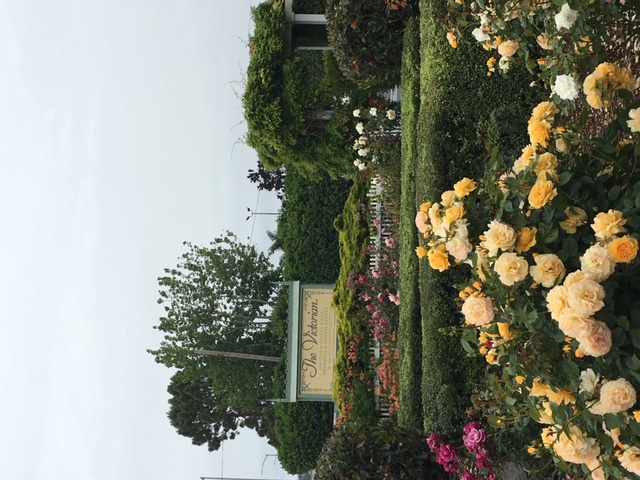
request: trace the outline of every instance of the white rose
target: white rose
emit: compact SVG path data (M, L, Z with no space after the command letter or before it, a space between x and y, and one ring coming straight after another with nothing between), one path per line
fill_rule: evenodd
M357 117L356 118L360 117L361 113L361 110L359 109L355 109L353 112L353 117Z
M566 2L555 16L555 22L558 29L559 30L563 28L569 29L574 24L578 17L578 13L576 10L572 10Z
M581 269L586 273L591 274L594 280L598 282L601 282L607 279L615 271L615 261L611 254L606 247L596 244L588 248L587 250L581 258Z
M364 157L365 157L369 154L369 150L368 148L365 148L358 150L358 155Z
M386 115L388 120L393 120L396 118L396 114L395 110L391 109L390 109L386 111Z
M447 252L455 258L456 262L460 263L466 260L473 247L470 242L466 238L460 237L456 235L445 244Z
M598 283L589 279L584 279L572 284L568 289L567 297L569 305L576 314L584 316L591 316L604 307L605 289Z
M466 323L477 326L481 326L491 322L494 319L495 313L491 298L487 297L469 296L465 301L462 307L462 314L464 315Z
M486 42L491 40L491 38L489 34L485 32L483 28L482 27L478 27L472 31L472 34L477 41L481 43Z
M616 380L605 383L600 390L600 400L592 406L589 410L596 415L603 415L609 413L616 413L623 412L631 408L636 402L636 393L634 387L624 377Z
M370 115L375 117L376 115L377 117L377 108L373 107L371 109L370 107L369 113Z
M577 98L579 94L581 86L579 82L572 76L568 75L557 75L555 83L552 87L552 92L558 95L561 99L566 100L573 100Z
M509 71L511 61L510 57L502 56L499 61L499 67L502 71L507 72Z
M358 122L355 127L356 130L361 136L364 131L364 126L362 122Z
M499 278L502 283L507 286L511 286L518 282L523 280L527 276L529 267L528 263L525 258L511 252L506 252L501 254L495 262L493 267Z
M584 391L592 395L595 393L596 386L599 381L599 375L594 372L591 368L588 368L580 373L580 381L581 379L580 388L580 392Z

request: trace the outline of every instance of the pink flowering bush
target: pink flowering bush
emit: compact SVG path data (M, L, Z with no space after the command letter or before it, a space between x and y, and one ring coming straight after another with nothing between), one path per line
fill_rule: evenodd
M462 446L456 448L453 444L445 443L434 431L426 440L431 452L435 454L437 463L441 465L447 473L456 474L461 480L498 480L494 469L491 449L485 429L476 420L466 425L463 430Z

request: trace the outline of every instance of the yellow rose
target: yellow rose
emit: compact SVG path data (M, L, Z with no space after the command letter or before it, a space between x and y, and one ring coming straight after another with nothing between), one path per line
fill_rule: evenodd
M567 288L562 285L557 285L548 292L546 299L547 303L547 308L551 315L552 319L557 321L567 310L569 306L567 295Z
M442 272L448 269L450 265L448 254L446 251L445 245L442 244L437 247L430 250L427 254L430 266L434 269Z
M550 401L559 405L563 403L568 405L575 402L575 397L571 391L567 390L559 389L556 391L550 389L547 395Z
M523 148L520 157L514 162L513 169L514 173L519 174L523 169L528 167L532 167L536 154L536 148L533 144L529 144Z
M457 48L458 44L458 42L455 33L452 31L447 31L446 36L446 38L448 42L452 48Z
M553 171L554 173L557 168L558 164L557 157L551 153L547 152L540 155L535 165L534 171L539 174L549 171Z
M431 207L431 202L424 202L419 206L419 210L425 213L429 213L428 212Z
M549 401L546 401L536 407L540 416L539 423L550 425L554 424L555 422L553 418L553 411L551 405Z
M453 205L446 209L444 219L447 226L450 226L453 221L457 221L461 220L464 216L465 212L463 205Z
M527 275L529 267L526 259L512 252L505 252L500 255L494 264L494 270L498 275L501 282L506 286L511 286L518 282L523 280Z
M537 378L533 380L532 386L530 390L530 395L535 397L546 396L551 389L548 384L541 380Z
M620 378L616 380L607 382L603 384L600 390L600 400L588 410L597 415L604 415L608 413L618 413L626 411L632 407L636 402L636 391L630 382L623 378Z
M536 122L543 120L547 120L551 117L559 113L559 109L557 107L553 102L549 101L543 101L536 106L532 111L532 115L529 122L531 123Z
M524 227L518 232L516 241L515 250L519 253L526 252L536 245L536 240L537 228Z
M498 53L502 56L506 57L510 57L515 54L519 47L519 43L517 41L507 40L501 43L498 47Z
M528 127L528 131L530 142L534 145L540 145L545 148L549 145L550 135L551 126L549 122L545 120L530 123Z
M594 459L586 462L586 465L590 472L591 480L605 480L608 478L605 474L601 464L597 457Z
M417 257L421 259L427 255L427 251L424 247L420 246L417 246L415 252L416 250Z
M554 427L550 426L551 427L546 427L542 430L541 435L542 442L544 446L548 449L553 445L557 438L557 432Z
M538 36L536 40L538 44L542 49L547 50L553 50L553 46L549 45L549 38L546 34L542 34Z
M585 225L588 219L586 212L582 209L578 207L567 207L564 211L565 215L568 216L566 220L560 222L561 228L570 234L575 234L578 226Z
M640 475L640 447L625 445L622 453L618 459L623 468L632 473L636 475Z
M557 191L553 182L538 177L529 194L528 199L530 206L535 209L540 209L551 201L557 195Z
M513 339L516 335L511 331L509 323L499 322L497 323L498 327L498 330L500 334L501 337L506 341Z
M453 190L449 190L444 192L441 194L441 202L443 207L447 208L451 207L454 203L456 199L456 192Z
M468 195L478 187L475 181L466 177L454 184L454 190L458 198L463 198Z
M593 280L587 279L583 279L567 287L567 300L571 309L576 315L589 317L593 315L604 307L605 291L600 284Z
M602 356L606 354L610 351L612 344L612 335L607 325L603 322L599 321L595 321L587 333L576 338L580 341L579 348L584 354L596 357Z
M489 323L494 319L495 313L491 298L485 296L473 295L467 298L463 304L461 311L465 318L465 322L470 325L481 326Z
M579 464L585 463L596 459L600 452L600 447L596 444L596 439L588 437L575 425L569 425L569 435L563 430L558 436L556 442L552 445L556 454L565 461L570 463Z
M566 274L566 270L560 258L554 254L543 254L535 256L535 261L536 265L530 267L529 272L536 283L542 284L544 287L549 288L553 287L556 283L560 283Z
M634 410L633 412L634 420L638 423L640 423L640 410Z
M499 250L508 251L512 250L515 246L517 235L514 229L510 226L494 219L489 225L489 229L483 233L484 240L480 243L482 247L487 249L490 256L496 256L498 251Z
M594 244L585 251L584 255L580 258L581 262L581 270L586 273L590 274L593 280L597 282L601 282L607 279L615 271L615 260L607 248L598 244Z
M594 231L597 238L602 239L607 239L618 233L626 232L626 230L624 226L627 222L621 211L611 209L607 212L601 212L597 214L593 221L592 228Z

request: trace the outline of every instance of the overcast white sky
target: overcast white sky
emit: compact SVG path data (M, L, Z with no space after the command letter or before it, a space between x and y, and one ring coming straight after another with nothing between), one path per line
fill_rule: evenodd
M273 195L259 194L246 178L247 170L255 167L256 157L250 148L237 143L245 133L240 100L242 76L248 62L247 37L251 30L250 7L259 0L0 0L0 304L2 324L1 377L0 478L15 480L135 479L198 480L201 475L253 478L286 478L269 457L260 471L266 453L275 453L249 431L225 445L223 473L220 452L210 453L177 434L167 421L167 383L172 372L155 362L145 349L157 347L160 337L152 328L161 313L157 303L157 277L178 261L185 240L204 245L227 228L266 247L265 229L275 229L272 215L255 216L256 224L245 221L248 207L260 212L276 212L278 203Z

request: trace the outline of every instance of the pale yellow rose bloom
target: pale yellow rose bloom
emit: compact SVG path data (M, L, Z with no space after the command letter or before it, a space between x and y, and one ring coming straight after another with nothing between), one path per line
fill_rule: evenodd
M544 401L541 405L537 405L537 409L540 416L538 423L550 425L554 424L555 422L553 418L553 412L550 401Z
M536 245L536 240L537 228L524 227L518 232L516 241L515 250L519 253L526 252Z
M491 298L484 296L471 295L464 302L461 310L467 324L478 326L486 325L494 319L495 313Z
M538 178L532 188L528 197L528 201L531 207L535 209L540 209L549 203L552 199L556 197L557 193L554 183L546 179Z
M541 439L543 444L547 449L551 448L554 443L557 439L557 432L556 427L550 426L551 427L546 427L542 430L541 435Z
M567 207L564 211L565 215L568 216L566 220L560 222L560 225L563 230L570 234L576 233L577 227L586 224L588 218L586 212L582 209L578 207Z
M548 171L554 171L557 169L558 163L557 157L554 154L547 152L540 155L535 165L534 171L539 174Z
M532 166L535 159L536 152L536 148L533 144L529 144L523 148L520 156L514 163L512 169L515 174L519 174L523 170Z
M489 225L489 229L483 233L484 238L481 243L482 247L487 249L490 256L496 256L499 250L508 251L513 250L517 239L517 235L514 229L510 226L494 219Z
M535 261L536 265L531 266L529 270L530 274L536 283L542 284L545 288L550 288L554 286L554 284L561 282L567 272L564 265L558 256L554 254L543 254L535 256Z
M567 299L570 307L576 315L589 317L593 315L604 307L605 291L603 287L596 281L589 279L584 279L574 283L567 288Z
M549 45L549 37L545 34L540 34L536 39L537 42L540 47L545 50L553 50L553 46Z
M454 190L458 198L463 198L468 195L476 189L477 185L475 181L466 177L454 184Z
M594 231L597 238L606 239L611 237L616 234L625 232L626 230L624 226L627 222L621 211L611 209L607 212L601 212L597 214L593 221L592 228Z
M631 119L627 120L627 124L630 129L632 133L636 133L640 132L640 108L636 108L629 111L629 118Z
M599 382L600 377L590 368L588 368L580 373L580 379L581 381L579 390L586 392L592 395L595 393L596 387Z
M634 260L638 252L638 241L634 238L627 235L613 240L607 245L608 252L610 252L614 260L618 263L629 263Z
M623 378L607 382L603 384L600 390L600 400L590 408L591 413L598 415L604 415L608 413L617 413L626 411L632 407L636 402L636 391L630 382Z
M636 475L640 475L640 447L634 446L624 445L624 449L618 459L623 468L632 473Z
M606 476L603 469L601 464L597 457L594 459L586 462L586 465L590 471L591 476L591 480L606 480Z
M559 405L563 403L568 405L575 402L575 396L571 391L563 389L559 389L555 391L551 389L547 394L547 397L550 401Z
M494 270L498 275L501 282L506 286L511 286L520 281L524 280L528 273L529 267L528 263L525 258L518 255L512 252L505 252L498 257L493 266Z
M592 326L586 334L575 337L580 341L579 349L586 355L597 357L607 354L610 350L612 345L612 335L607 325L603 322L596 320Z
M569 435L563 431L559 434L556 441L553 445L553 449L558 456L567 462L577 464L584 464L597 458L600 452L600 448L595 439L587 436L576 425L569 425Z
M441 195L441 201L442 205L445 209L451 207L454 203L456 199L456 194L454 190L450 190L443 192Z
M442 272L446 270L450 267L450 264L447 251L445 245L441 245L428 251L427 255L431 268Z
M586 272L581 270L576 271L572 272L567 275L564 280L563 285L568 288L575 283L585 279L594 280L595 278L594 276Z
M594 281L601 282L607 279L615 271L615 261L613 257L606 247L598 244L594 244L586 250L584 254L581 258L581 270L591 275Z
M534 378L532 383L532 387L531 387L529 392L531 396L537 397L546 396L551 389L551 388L547 383L543 381L538 378Z
M430 227L427 214L421 210L418 210L415 219L415 223L416 227L420 233L424 234L429 231Z
M569 304L567 294L568 292L566 287L562 285L557 285L548 292L546 299L547 303L547 308L551 315L552 319L557 320L569 309Z

